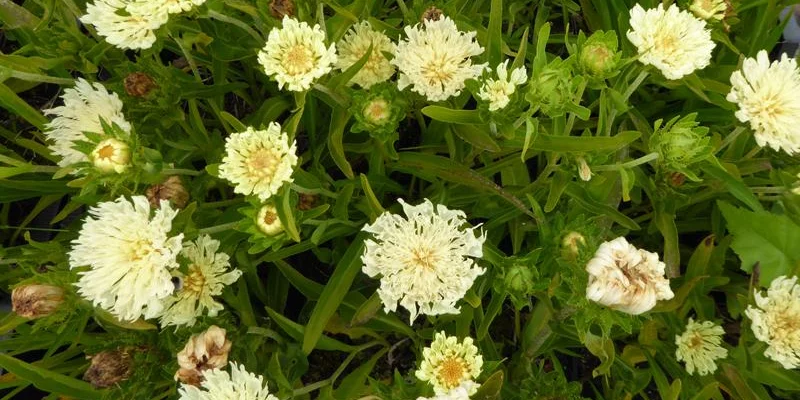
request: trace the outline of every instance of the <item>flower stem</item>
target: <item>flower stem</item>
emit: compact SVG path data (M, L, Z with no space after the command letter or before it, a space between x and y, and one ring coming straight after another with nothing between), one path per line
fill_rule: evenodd
M233 222L212 226L213 227L203 228L198 230L198 235L207 234L212 234L226 231L235 228L239 224L239 220L235 222Z
M203 171L199 171L187 169L179 169L167 168L162 170L162 173L169 175L183 175L198 176L204 173Z

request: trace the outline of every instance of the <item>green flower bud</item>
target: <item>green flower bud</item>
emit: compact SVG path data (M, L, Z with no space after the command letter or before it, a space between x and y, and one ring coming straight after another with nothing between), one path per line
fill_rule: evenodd
M354 116L356 121L350 131L355 132L367 131L372 137L385 142L397 136L397 129L400 121L405 117L407 105L405 100L395 86L387 82L373 86L368 90L359 90L354 93L350 111Z
M578 255L581 248L586 246L586 240L584 236L580 233L575 231L571 231L564 236L561 243L562 249L562 254L568 259L575 259Z
M557 58L540 70L534 72L526 98L530 103L532 107L539 107L544 114L551 117L555 117L563 115L568 111L572 102L575 87L570 63Z
M513 264L506 272L504 279L504 286L510 293L520 295L525 298L528 293L532 291L533 287L534 275L530 267L524 264Z
M712 19L720 20L724 19L728 9L728 5L725 0L694 0L689 7L689 9L693 14L699 18L707 20Z
M619 67L622 54L618 50L618 42L616 33L613 31L597 31L589 37L581 47L579 58L579 65L584 72L591 77L597 79L605 79L613 76L619 71Z
M676 117L660 128L663 119L655 122L654 133L650 139L649 144L650 151L659 153L658 166L668 172L679 172L685 175L689 180L700 181L699 177L689 168L693 165L708 158L712 155L713 148L710 144L711 139L708 135L709 129L701 126L695 120L697 114L693 113L682 118Z

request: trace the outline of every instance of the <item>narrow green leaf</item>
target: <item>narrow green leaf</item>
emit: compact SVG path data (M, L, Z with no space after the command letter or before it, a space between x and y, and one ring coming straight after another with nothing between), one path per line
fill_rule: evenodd
M604 215L620 225L631 230L638 230L642 228L632 219L623 214L614 208L591 199L584 189L574 183L569 183L565 189L565 193L575 200L580 205L587 210L596 214Z
M734 177L718 163L708 163L701 166L701 169L707 174L723 182L728 192L730 193L753 211L760 211L764 209L750 189L742 182Z
M38 129L43 131L48 121L39 111L32 107L4 84L0 82L0 107L3 107L22 118Z
M225 111L221 111L220 114L221 118L226 122L231 125L231 126L235 132L244 132L247 128L245 124L244 124L231 114Z
M350 165L345 156L343 145L343 137L345 127L351 115L346 110L340 109L336 109L331 116L331 120L327 144L332 158L341 171L350 179L354 179L354 174Z
M360 178L362 189L364 192L367 204L371 212L370 219L373 220L385 212L379 201L375 195L369 183L367 176L363 174L360 174Z
M440 106L431 105L425 107L421 110L423 114L435 120L455 124L467 124L472 125L479 124L483 124L478 110L460 110L452 109Z
M478 149L486 150L492 152L496 152L500 151L500 148L493 138L489 135L489 127L486 125L453 125L452 129L458 136Z
M6 354L0 353L0 366L23 380L31 383L38 388L47 392L62 394L79 399L83 399L92 400L102 398L105 392L96 390L88 383L65 375L59 374L37 366L23 362Z
M637 131L624 131L612 137L603 136L599 137L559 136L540 133L534 139L529 148L542 151L565 152L579 152L583 153L588 152L601 151L612 152L620 149L637 140L642 134ZM523 143L518 140L511 140L507 142L517 148L522 147Z
M372 43L360 59L341 73L334 76L329 80L327 85L332 90L338 90L342 86L347 84L363 67L368 61L373 50L373 46Z
M500 394L504 380L504 374L502 370L498 370L491 375L480 387L476 393L469 398L473 400L496 400L500 399Z
M291 190L285 189L281 200L281 204L276 209L281 222L290 238L296 242L300 242L301 240L300 234L296 223L292 205L290 201L291 199Z
M374 368L378 360L385 355L388 350L386 349L382 349L367 361L354 370L344 378L339 386L335 389L333 397L337 399L357 399L362 395L366 386L365 383L370 374Z
M490 68L492 68L502 61L502 46L503 42L502 35L503 11L503 0L491 0L491 6L489 18L488 32L487 55Z
M268 307L265 307L270 317L291 337L295 340L299 341L307 335L307 328L300 324L298 324ZM324 335L321 332L311 350L315 348L321 350L350 352L355 351L355 347L344 343Z

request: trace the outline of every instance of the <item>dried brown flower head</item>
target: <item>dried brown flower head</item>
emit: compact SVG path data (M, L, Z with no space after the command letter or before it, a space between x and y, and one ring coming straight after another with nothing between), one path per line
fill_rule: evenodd
M171 176L161 183L151 186L146 190L145 194L153 208L159 208L160 204L160 200L166 200L170 201L178 208L182 209L187 205L189 198L189 194L183 185L181 179L177 176Z
M132 370L132 358L130 352L131 349L126 348L107 351L103 351L92 356L86 356L91 360L91 364L84 374L83 379L87 381L97 388L108 388L130 377Z
M64 292L60 287L50 285L38 284L33 284L16 287L12 292L12 307L14 312L20 316L32 319L43 317L52 314L59 305L63 302Z
M224 367L227 363L228 356L232 343L226 339L226 330L213 325L205 331L191 337L182 351L177 354L178 363L180 367L175 375L175 379L187 384L198 386L202 380L202 372L206 370Z
M145 97L154 89L158 87L155 81L151 77L144 73L140 72L135 72L126 76L124 80L124 86L127 94L134 97Z
M278 19L281 19L285 16L293 17L295 14L295 6L293 0L272 0L269 4L269 9L272 16Z
M423 13L421 17L421 22L424 22L426 20L438 21L443 15L443 11L435 6L429 6Z

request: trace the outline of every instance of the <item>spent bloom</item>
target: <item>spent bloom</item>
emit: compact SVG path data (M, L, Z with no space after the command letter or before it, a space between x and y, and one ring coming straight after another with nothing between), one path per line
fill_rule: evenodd
M465 86L465 80L476 78L486 69L486 64L473 64L471 58L480 54L485 50L475 40L476 32L460 32L454 21L447 17L443 17L437 20L425 19L421 28L419 24L404 27L407 39L398 43L395 57L391 62L399 68L398 86L401 90L410 85L412 90L424 96L430 101L441 101L459 94Z
M133 352L137 348L118 348L118 349L102 351L96 354L86 357L90 359L90 365L83 375L83 379L91 384L96 388L107 388L115 386L120 382L128 379L133 373Z
M13 311L20 316L31 319L40 318L51 314L63 303L64 297L64 290L57 286L42 284L28 284L20 286L14 288L11 296Z
M768 345L765 356L780 363L786 369L797 368L800 364L800 287L797 283L797 277L780 276L772 281L765 297L759 291L755 291L755 299L756 307L748 306L745 313L752 322L751 327L756 338Z
M705 20L713 19L720 20L724 19L728 7L725 0L694 0L688 9L696 16Z
M100 134L104 132L101 119L110 125L115 124L126 132L130 132L132 126L126 121L122 111L123 105L117 94L108 92L102 84L98 83L91 84L80 77L76 82L75 87L66 89L61 97L64 105L43 111L56 116L46 127L45 135L52 143L49 147L51 151L61 158L58 163L61 167L88 161L87 155L74 148L78 141L89 141L83 132L90 132Z
M145 196L133 196L130 202L124 196L109 202L103 202L89 209L89 213L69 254L71 268L90 267L86 271L79 272L80 278L77 284L79 293L93 304L109 311L123 321L134 321L140 317L151 318L158 316L163 309L162 300L169 296L174 290L170 271L179 267L176 259L182 247L183 234L168 236L177 211L172 209L168 202L162 202L160 208L151 214L150 204Z
M187 342L185 346L177 355L177 361L180 368L175 375L175 379L190 385L199 386L203 378L202 373L207 370L222 368L228 363L228 357L232 344L226 337L226 330L213 325L206 330L198 334L192 336Z
M290 143L287 135L278 123L272 122L266 130L257 130L248 126L245 132L231 134L226 140L225 148L226 154L219 168L219 176L234 184L234 192L246 195L255 195L263 202L275 194L287 182L292 182L292 172L298 161L295 142Z
M514 69L509 76L508 69L508 59L497 66L496 70L498 79L486 79L478 92L478 97L485 101L489 102L489 111L496 111L507 106L510 100L510 96L514 94L516 90L516 86L524 84L527 80L526 70L524 66Z
M737 104L738 108L735 115L742 122L749 122L756 141L760 146L768 146L778 151L782 150L791 155L800 152L800 133L796 130L800 123L800 99L796 95L800 89L800 73L796 60L783 54L780 60L770 63L767 52L762 50L757 54L756 58L748 58L744 60L741 70L735 71L731 76L732 90L727 96L727 100Z
M472 337L466 337L461 343L456 336L448 336L443 332L438 332L430 346L423 349L423 360L419 368L415 373L416 377L422 381L426 381L432 385L436 394L442 396L452 392L458 389L466 389L468 395L474 394L479 386L473 382L480 375L483 364L483 358L478 353L478 348L474 345Z
M374 223L365 225L362 230L373 234L374 239L365 240L365 251L362 257L364 273L371 277L380 276L380 287L377 291L387 311L395 311L398 303L409 311L412 323L419 313L430 315L458 313L455 303L462 298L478 276L486 271L477 266L473 258L481 257L485 235L476 236L474 228L461 228L466 222L465 212L449 209L443 205L435 205L426 199L421 205L412 206L399 199L406 217L386 212L377 218Z
M709 65L712 53L715 46L705 22L695 17L690 13L679 9L674 3L666 11L660 3L657 8L645 10L637 3L630 11L630 22L631 30L627 31L627 36L631 43L635 45L639 54L639 61L646 65L651 65L660 70L667 79L674 80L679 79Z
M676 335L675 342L677 346L676 355L677 360L685 362L687 372L691 375L696 371L699 375L704 376L717 370L716 360L725 358L728 353L727 349L721 346L724 333L724 329L710 321L695 322L691 317L686 326L685 332L680 335Z
M233 399L260 400L279 400L269 393L268 386L262 377L246 371L243 365L230 362L231 373L218 369L210 369L203 372L202 389L192 385L182 384L179 390L179 400L229 400Z
M394 54L396 46L385 34L374 30L367 21L362 21L352 27L338 45L339 54L336 63L336 67L343 71L350 67L360 60L372 45L372 51L367 61L350 81L364 88L368 88L375 84L387 81L395 73L395 68L386 57L384 53Z
M312 28L305 22L300 22L285 15L282 22L282 28L273 28L270 32L266 43L258 55L258 61L264 69L265 73L275 79L280 90L285 86L291 91L304 91L309 89L314 81L331 71L332 65L337 62L335 44L325 47L325 34L318 24Z
M628 243L624 237L619 237L611 241L601 244L593 257L586 265L586 270L589 275L586 293L586 298L616 310L635 315L643 313L653 308L659 300L670 300L674 295L669 286L669 280L664 277L665 269L665 264L659 261L657 254L639 249Z
M176 273L180 283L179 288L175 293L164 300L164 310L161 316L161 325L192 326L206 309L208 316L214 317L224 308L222 304L214 300L214 296L219 296L225 287L232 284L241 276L242 272L237 269L230 270L229 256L224 253L216 253L221 243L206 235L201 235L195 241L184 243L181 255L188 260L188 271L184 274Z

